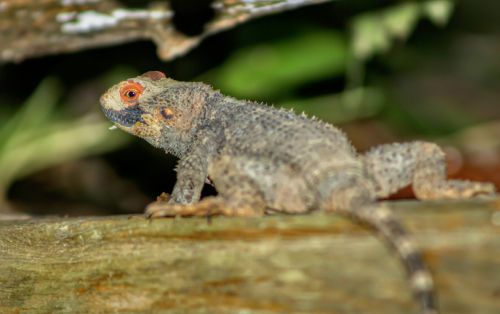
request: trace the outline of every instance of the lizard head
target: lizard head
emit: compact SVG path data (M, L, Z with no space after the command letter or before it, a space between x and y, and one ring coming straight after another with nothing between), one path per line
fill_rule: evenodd
M165 76L161 71L150 71L136 77L125 80L111 87L100 98L101 107L106 117L110 120L119 128L123 130L146 140L155 146L160 147L166 146L165 141L170 139L177 142L188 135L194 119L200 111L204 101L206 93L199 93L207 88L200 87L199 83L178 82Z

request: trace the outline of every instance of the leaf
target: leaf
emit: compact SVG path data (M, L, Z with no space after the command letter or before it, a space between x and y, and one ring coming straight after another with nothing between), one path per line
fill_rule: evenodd
M79 158L85 156L111 150L124 144L127 138L120 132L112 132L108 130L109 122L105 121L103 117L97 119L93 112L77 119L68 117L61 117L54 109L61 94L58 82L54 79L46 78L17 112L5 122L0 130L0 202L5 200L7 190L13 181L34 172L61 162Z
M385 100L382 92L380 89L368 87L362 87L344 91L338 94L332 94L300 100L294 100L289 102L281 103L280 106L287 108L292 108L298 112L302 111L308 115L321 117L321 119L335 124L342 123L359 119L371 117L379 113L383 106Z
M17 145L22 138L16 135L22 134L22 130L28 128L35 128L45 122L49 119L55 105L60 97L61 93L59 82L55 79L50 77L43 80L18 111L9 119L4 123L0 130L0 150L7 150L14 145Z
M408 38L414 30L418 22L421 18L428 17L434 24L442 26L447 22L452 13L454 4L451 0L432 0L423 2L412 1L401 3L384 9L359 15L352 20L351 27L351 50L354 57L361 61L369 59L375 55L386 52L391 47L392 43L395 39L404 40Z
M347 46L344 38L339 32L331 30L315 30L302 33L280 41L276 41L251 47L247 47L238 51L229 58L224 65L202 76L201 80L209 81L225 92L237 97L256 98L269 98L283 93L303 83L343 73L345 69L345 62L347 51Z
M420 15L421 10L420 6L416 3L412 2L408 2L397 6L392 7L388 9L382 13L383 25L385 28L388 37L402 39L406 39L414 30Z
M435 24L439 26L444 26L448 21L453 11L454 7L454 2L449 0L432 0L427 2L423 4L423 9L427 17Z

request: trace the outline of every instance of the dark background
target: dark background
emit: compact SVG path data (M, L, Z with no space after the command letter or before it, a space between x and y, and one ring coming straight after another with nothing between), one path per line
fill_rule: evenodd
M150 42L139 42L69 54L50 56L0 66L0 121L5 129L46 78L52 78L55 87L47 87L46 93L59 93L54 109L40 125L34 126L35 134L40 127L40 138L57 121L70 123L87 114L100 121L104 119L98 108L98 98L111 84L149 70L160 70L178 80L203 80L229 95L294 108L338 125L348 133L355 146L362 151L376 144L405 140L424 139L436 141L444 147L448 157L450 175L479 180L490 180L500 186L500 45L499 2L494 0L457 1L446 25L438 25L425 16L415 17L415 25L402 36L389 36L388 46L363 59L358 57L351 47L355 36L353 30L360 18L374 22L368 30L368 40L384 35L384 26L377 16L401 5L402 1L351 0L331 2L261 18L208 38L188 54L170 62L163 62L156 56L156 47ZM40 168L0 182L4 191L3 206L37 214L62 214L73 215L141 212L146 204L163 191L170 192L175 181L175 158L168 156L141 140L117 131L106 131L113 135L101 143L97 151L78 150L55 162L49 153L38 151L23 157L29 162L45 158ZM187 34L197 34L211 17L209 1L174 1L177 27ZM0 173L12 165L3 155L12 148L5 144L13 133L5 134L0 126ZM404 191L397 197L411 197L410 191ZM86 141L82 138L73 138L76 143ZM215 193L207 188L206 194Z

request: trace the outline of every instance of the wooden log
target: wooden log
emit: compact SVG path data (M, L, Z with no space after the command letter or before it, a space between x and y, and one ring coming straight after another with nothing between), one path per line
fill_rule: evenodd
M0 2L0 61L20 61L28 58L51 54L84 50L89 48L106 46L143 39L153 40L158 47L158 56L165 61L188 52L206 37L257 17L276 13L306 5L318 4L329 0L216 0L211 4L216 16L208 22L201 34L194 36L187 36L177 31L172 21L175 13L169 5L170 1L158 1L149 6L149 1L137 2L135 7L129 7L119 1L113 0L9 0ZM197 1L192 1L195 6Z
M149 221L137 216L133 217L58 218L0 223L0 313L266 313L416 313L402 268L397 259L369 232L338 216L318 213L304 216L271 216L251 219L215 217L210 220L195 218L162 219ZM477 200L464 202L391 202L396 213L413 233L424 250L424 255L435 276L442 313L500 313L500 200Z

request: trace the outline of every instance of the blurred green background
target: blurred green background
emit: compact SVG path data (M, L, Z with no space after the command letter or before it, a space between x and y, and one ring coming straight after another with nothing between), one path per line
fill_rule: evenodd
M408 1L350 0L316 5L261 18L208 38L188 54L170 62L162 62L157 58L155 46L149 42L138 42L112 47L28 60L17 64L2 64L0 68L0 202L1 210L19 210L35 214L60 214L73 215L141 212L146 204L163 191L170 192L175 181L174 159L139 139L118 131L108 131L110 125L99 111L98 100L103 91L114 83L149 70L161 70L177 80L204 81L234 97L256 100L305 112L338 125L346 131L358 149L363 151L376 144L405 140L424 139L439 142L447 152L450 176L493 181L500 187L500 25L498 21L500 2L494 0L460 1L444 0ZM412 197L410 192L404 191L397 197ZM208 187L204 194L215 193Z

